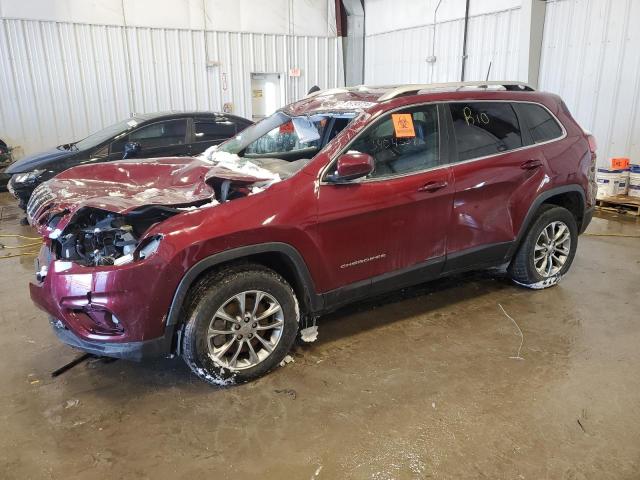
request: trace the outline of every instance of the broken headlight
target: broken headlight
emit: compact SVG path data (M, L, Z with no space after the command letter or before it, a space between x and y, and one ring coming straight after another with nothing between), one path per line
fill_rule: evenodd
M114 260L114 265L123 265L131 262L135 260L141 260L147 258L156 252L160 244L161 237L159 234L145 239L141 243L135 250L135 251L122 256Z
M139 232L134 225L121 215L99 211L91 211L79 217L73 224L68 226L54 241L57 248L58 259L72 261L87 266L99 266L120 265L146 258L156 252L160 242L160 235L141 239L143 232Z
M41 174L46 171L43 169L39 169L28 172L16 174L14 177L14 184L31 184L35 182Z

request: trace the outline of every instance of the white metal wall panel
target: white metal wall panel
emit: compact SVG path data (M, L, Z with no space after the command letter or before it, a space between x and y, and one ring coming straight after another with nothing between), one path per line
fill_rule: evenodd
M0 0L0 16L5 18L103 25L147 27L172 29L234 31L319 36L336 36L335 0L130 0Z
M26 20L3 19L0 24L0 137L12 145L22 147L17 156L82 138L90 133L129 116L131 112L139 113L170 110L202 110L221 111L224 103L233 103L233 113L247 117L251 116L250 73L282 73L286 104L303 97L312 85L328 88L344 85L341 38L136 27L109 26ZM288 77L288 70L293 67L301 68L301 77Z
M606 165L611 157L626 156L640 163L640 44L640 2L636 0L555 0L547 3L539 84L541 89L557 93L562 96L577 121L586 129L594 133L598 142L599 165Z
M436 23L435 48L434 53L437 59L435 63L429 63L425 60L430 56L433 48L433 37L434 25L430 24L371 35L367 35L365 49L365 83L374 84L403 83L423 83L460 80L464 25L464 18ZM490 79L516 78L517 74L519 41L517 35L520 19L520 7L471 17L469 23L465 80L484 80L491 61Z

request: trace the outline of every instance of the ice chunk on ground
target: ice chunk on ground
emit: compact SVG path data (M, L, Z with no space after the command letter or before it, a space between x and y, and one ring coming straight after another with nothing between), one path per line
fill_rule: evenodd
M280 363L281 368L287 364L294 362L294 360L292 356L290 355L286 355L282 361Z
M545 279L541 281L530 284L526 284L513 280L517 284L524 287L537 290L546 288L557 284L562 279L562 275L557 275L552 277Z
M301 338L304 342L310 343L316 341L318 337L318 329L317 325L315 325L310 327L300 330Z

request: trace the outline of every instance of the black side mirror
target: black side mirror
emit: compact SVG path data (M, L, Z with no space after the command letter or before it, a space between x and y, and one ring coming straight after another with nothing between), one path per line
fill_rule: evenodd
M127 142L124 146L123 155L123 159L132 158L137 156L141 150L141 147L139 143L135 142Z

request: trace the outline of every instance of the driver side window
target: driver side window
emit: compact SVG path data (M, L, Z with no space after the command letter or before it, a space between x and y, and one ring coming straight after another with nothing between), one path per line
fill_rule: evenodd
M126 135L118 136L110 145L110 153L122 153L125 143L130 142L135 142L140 144L141 148L152 148L167 147L175 145L181 145L185 143L187 124L186 119L177 119L154 123L138 129Z
M420 171L437 166L439 162L439 138L437 105L426 105L406 109L394 112L385 116L368 129L351 145L350 149L371 155L374 159L374 171L366 178L378 178L391 177Z

